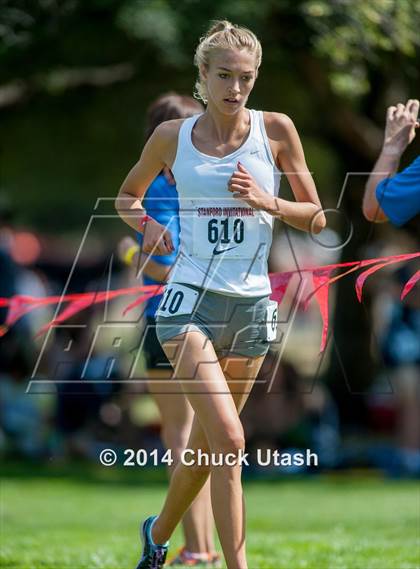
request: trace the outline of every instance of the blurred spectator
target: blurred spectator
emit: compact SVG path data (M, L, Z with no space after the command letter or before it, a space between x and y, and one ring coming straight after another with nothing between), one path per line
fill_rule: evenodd
M0 297L12 297L17 292L18 265L13 260L11 255L12 235L11 222L13 218L13 212L10 203L4 198L0 200ZM0 308L0 326L4 323L7 316L7 308ZM0 344L0 356L2 352L1 343ZM0 357L1 362L2 358Z
M390 373L391 386L395 394L396 404L396 454L393 459L393 469L402 475L420 475L420 352L420 298L414 294L408 295L403 304L399 298L402 285L409 279L408 269L404 268L395 273L393 285L390 289L387 304L382 297L381 305L384 316L383 328L380 337L380 345L384 361Z
M258 448L301 449L309 449L318 454L321 468L333 468L339 464L339 429L337 409L325 385L320 382L307 382L290 363L282 361L278 366L278 354L270 350L265 359L250 397L249 403L242 412L243 422L247 439L247 446L250 450Z
M31 260L35 262L36 258L24 253L26 247L31 248L34 242L39 248L39 242L35 234L24 232L16 232L14 225L14 211L9 201L0 199L0 297L10 298L19 294L38 297L42 297L48 294L47 288L48 284L44 275L40 271L35 271L31 265ZM43 307L27 314L17 322L4 338L0 338L0 354L6 352L9 339L12 334L17 334L29 344L33 344L33 336L38 329L50 319L51 308ZM8 308L0 308L0 326L6 322Z
M2 249L1 244L1 228L0 230L0 297L10 298L16 293L16 289L17 267L6 250ZM7 307L0 307L0 326L4 325L7 317L8 309ZM1 347L0 352L1 354Z
M381 293L381 317L380 344L384 362L390 372L391 384L395 394L396 406L396 453L383 461L383 465L402 475L420 475L420 416L418 412L420 400L420 302L414 293L407 296L403 304L399 299L401 287L409 278L406 270L402 269L397 274L397 278L386 299ZM417 157L411 165L396 175L401 157L409 144L414 140L418 124L419 100L408 100L406 105L400 104L388 108L385 128L383 148L367 183L363 203L363 213L368 220L375 222L391 221L395 226L403 225L420 212L420 157Z
M0 428L3 435L2 439L3 449L8 453L22 455L29 458L38 458L46 456L49 444L51 409L51 402L50 398L28 393L27 389L32 367L32 354L22 342L18 335L15 334L9 338L7 355L3 354L2 361L2 369L0 373Z
M113 358L105 351L95 348L90 353L93 325L93 311L85 311L82 317L83 325L65 328L57 331L55 341L56 353L51 353L49 377L57 384L57 402L55 424L59 438L59 445L57 452L66 456L75 456L96 459L98 442L101 437L111 435L107 427L114 428L119 421L120 413L119 406L111 404L121 388L121 383L118 382L121 378L118 360ZM64 344L71 347L69 351L62 349ZM63 362L63 356L66 352L66 358ZM73 325L77 319L72 319Z

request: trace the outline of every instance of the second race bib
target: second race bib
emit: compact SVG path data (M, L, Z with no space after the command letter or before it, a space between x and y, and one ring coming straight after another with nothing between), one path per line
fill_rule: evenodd
M269 301L266 312L266 334L267 338L266 338L268 342L275 341L277 337L278 310L278 303L275 301Z
M199 292L187 286L177 283L175 283L166 285L165 290L156 312L156 316L166 317L191 314L194 308Z

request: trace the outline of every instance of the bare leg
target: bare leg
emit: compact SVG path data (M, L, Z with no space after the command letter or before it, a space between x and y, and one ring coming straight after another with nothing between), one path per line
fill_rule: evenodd
M192 425L194 412L190 404L184 394L180 385L176 380L170 379L173 371L163 370L149 370L149 376L148 387L158 406L162 420L162 430L161 435L166 448L171 449L174 462L169 469L171 476L179 462L182 451L186 448ZM214 552L215 548L213 532L214 522L211 503L209 480L204 486L183 516L182 523L184 532L186 549L191 552L200 553Z
M239 451L244 449L244 434L239 418L239 412L244 404L264 358L262 357L251 360L244 358L233 358L219 362L212 345L205 336L195 330L175 338L165 344L164 349L175 370L175 375L180 382L196 414L187 448L195 450L201 449L206 452L238 455ZM212 502L217 529L227 564L229 569L247 569L245 550L245 524L241 482L241 468L239 464L235 466L186 466L180 462L173 474L168 493L163 509L153 528L153 538L156 543L164 543L170 536L211 472ZM235 377L244 380L239 384L235 382ZM225 368L226 378L221 367Z

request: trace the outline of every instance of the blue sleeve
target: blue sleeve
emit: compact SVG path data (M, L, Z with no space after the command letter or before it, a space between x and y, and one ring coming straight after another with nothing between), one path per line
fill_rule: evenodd
M164 175L160 174L152 183L147 191L143 202L146 213L152 217L158 222L167 227L170 231L175 250L174 252L168 255L155 255L151 256L152 260L162 265L169 266L175 262L178 253L180 238L180 230L178 196L175 186L168 183ZM143 235L138 232L138 242L142 244Z
M393 224L399 226L403 225L420 213L420 157L417 157L411 165L401 172L390 178L384 180L379 183L376 189L376 197L379 204L383 211Z

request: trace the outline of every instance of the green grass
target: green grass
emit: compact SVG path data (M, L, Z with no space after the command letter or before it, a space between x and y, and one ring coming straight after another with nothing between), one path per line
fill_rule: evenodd
M249 482L245 484L248 518L248 556L250 569L416 569L420 567L420 491L415 483L363 478L321 478L267 482ZM138 523L144 516L157 512L165 493L165 485L149 473L146 482L143 471L124 473L117 469L95 470L82 468L71 472L39 470L36 477L19 469L8 471L2 482L1 563L3 567L25 569L93 569L133 569L138 559ZM172 540L173 549L181 545L181 534L178 529Z

